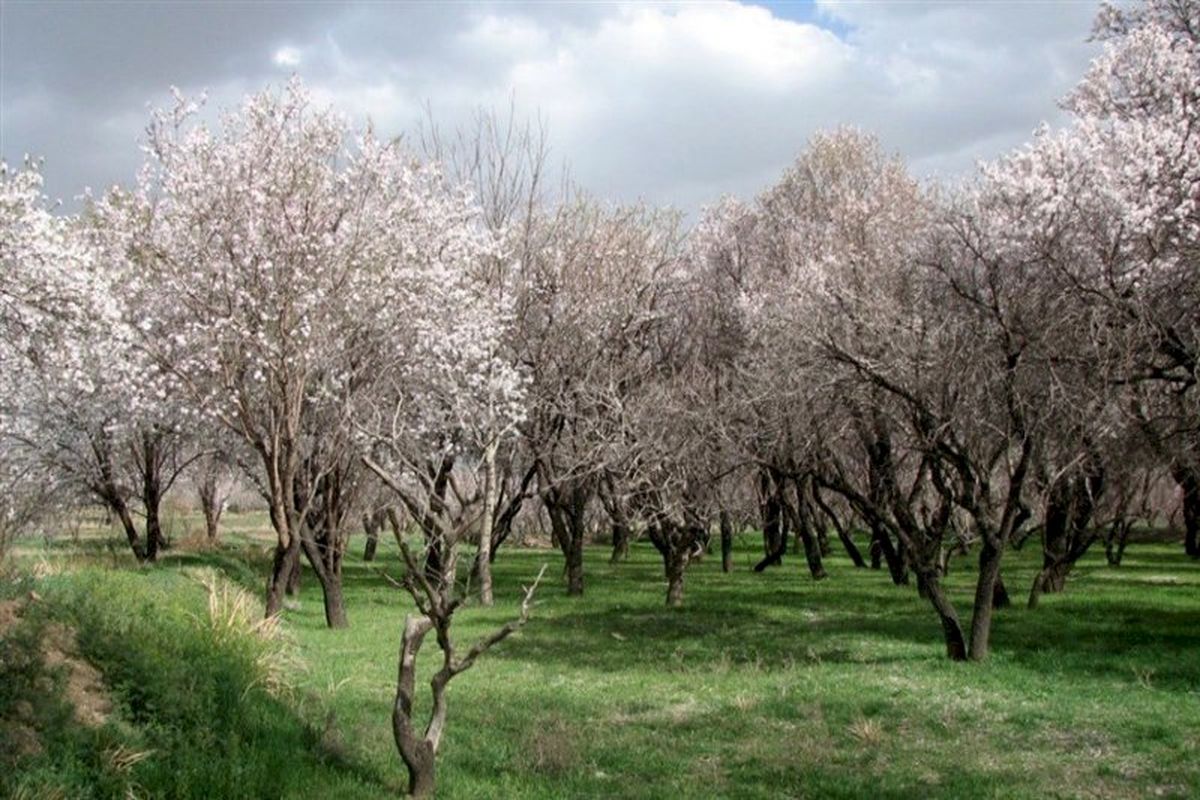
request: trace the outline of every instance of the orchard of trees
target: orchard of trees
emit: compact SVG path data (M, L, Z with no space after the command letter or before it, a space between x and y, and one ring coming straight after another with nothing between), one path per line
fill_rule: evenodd
M153 562L168 544L159 517L164 496L182 475L198 488L210 536L218 535L222 495L235 478L257 489L276 537L263 599L266 615L279 614L303 562L319 584L329 627L354 624L342 593L342 563L352 531L397 536L415 609L405 624L392 726L416 795L432 792L448 682L528 618L533 581L516 620L460 652L450 634L453 615L464 602L493 603L492 568L522 515L542 515L562 556L562 587L571 596L586 592L585 542L601 518L617 561L639 537L661 553L667 604L683 605L689 564L717 549L727 572L735 531L762 530L762 569L778 569L794 536L812 581L827 578L821 561L834 547L926 597L952 660L987 658L994 608L1068 588L1073 564L1094 546L1118 563L1131 527L1147 518L1152 490L1168 484L1177 498L1187 557L1200 558L1200 8L1194 0L1153 0L1142 7L1102 9L1093 31L1105 49L1062 104L1071 118L954 186L924 184L869 134L847 128L816 135L774 184L752 200L720 199L689 229L673 211L609 203L552 185L540 130L487 114L460 137L424 136L413 150L315 105L299 81L252 96L209 127L186 96L150 118L145 163L130 186L88 198L82 214L59 215L43 195L36 165L3 170L0 198L0 543L88 504L107 508L139 562ZM432 631L443 656L427 725L413 719L415 654ZM1005 583L1005 551L1041 542L1044 566L1031 587ZM950 565L975 576L972 607L956 607L942 587Z

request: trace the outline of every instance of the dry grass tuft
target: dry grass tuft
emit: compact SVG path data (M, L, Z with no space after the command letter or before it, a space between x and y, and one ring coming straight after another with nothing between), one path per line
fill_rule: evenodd
M66 567L64 559L60 557L52 560L43 554L39 554L37 560L33 562L29 569L29 573L34 579L39 580L58 575L65 571Z
M733 699L733 706L740 712L745 713L755 708L759 703L758 699L750 695L744 694L738 694Z
M59 787L45 786L33 788L26 786L19 786L13 795L11 800L67 800L68 796L65 790Z
M882 742L884 732L883 727L876 719L859 718L849 724L847 728L849 735L864 747L874 747Z
M210 540L202 530L198 532L189 532L186 536L178 538L172 542L172 550L179 552L194 553L202 553L214 551L220 548L220 540Z
M1132 671L1135 677L1137 683L1141 688L1148 689L1153 689L1153 678L1156 671L1154 668L1142 667L1131 667Z
M274 696L291 696L295 690L294 676L303 669L303 664L295 654L293 644L285 634L280 616L265 617L260 614L260 600L210 568L200 568L188 573L205 588L207 595L207 627L217 643L248 642L254 646L257 678L246 691L258 685Z
M525 737L521 760L528 769L542 774L561 775L572 771L579 763L577 736L575 729L562 718L556 715L540 721Z
M143 750L137 750L127 747L123 744L118 744L117 746L106 751L104 755L106 764L112 771L120 773L128 773L138 764L146 760L155 752L151 749Z

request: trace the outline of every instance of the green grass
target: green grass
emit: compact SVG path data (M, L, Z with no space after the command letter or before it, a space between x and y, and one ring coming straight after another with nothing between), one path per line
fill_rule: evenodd
M542 797L1200 797L1200 565L1185 558L1178 545L1132 544L1121 568L1107 567L1099 550L1078 565L1064 594L1044 596L1036 612L1022 607L1036 564L1035 545L1006 556L1005 579L1018 607L998 613L987 664L955 664L945 661L938 622L914 588L892 586L885 573L854 569L839 552L827 560L828 580L814 584L795 555L765 574L752 574L753 542L746 540L730 576L711 557L688 571L684 609L665 609L660 560L650 547L636 546L630 561L610 566L602 548L587 553L585 597L566 598L557 579L562 559L552 551L505 549L496 561L497 607L461 611L454 631L461 648L514 613L520 590L544 562L551 564L530 624L450 685L450 725L439 758L439 795L448 798ZM397 554L384 546L375 565L361 564L357 539L345 569L350 630L325 630L318 585L307 575L300 606L285 616L300 661L293 694L283 700L252 690L247 706L207 684L248 680L234 653L214 657L193 630L203 609L203 591L180 570L207 563L259 593L265 561L251 525L216 552L173 552L160 568L62 575L42 581L76 606L110 609L77 620L93 625L126 598L144 608L168 608L166 634L143 628L132 640L117 626L98 624L80 643L117 687L153 668L156 704L191 691L202 696L185 712L138 712L125 689L117 691L129 730L156 750L132 775L154 796L257 796L276 770L285 775L274 796L380 797L398 794L405 778L389 732L399 632L410 601L376 572L399 573ZM87 551L97 563L120 559L86 538L21 556L52 561L59 550ZM970 560L955 561L949 584L962 615L969 613ZM227 714L220 737L197 738L206 714ZM431 672L438 652L430 641L421 666ZM67 775L89 775L87 764L59 768ZM236 767L247 774L221 784L218 776ZM173 664L205 664L198 677ZM221 740L238 730L236 747Z

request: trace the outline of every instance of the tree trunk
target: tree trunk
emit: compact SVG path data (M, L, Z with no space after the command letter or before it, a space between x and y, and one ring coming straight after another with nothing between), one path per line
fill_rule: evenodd
M628 559L630 532L628 526L622 522L613 521L611 525L612 539L612 554L610 559L610 563L615 563Z
M821 550L805 519L801 517L798 523L807 565L813 580L821 580L828 576L823 566Z
M929 599L929 592L928 585L920 571L916 571L916 579L918 594L919 597L923 599Z
M1172 474L1180 489L1182 514L1185 530L1185 553L1192 558L1200 558L1200 471L1186 464L1178 462L1172 466Z
M1046 502L1042 530L1043 567L1037 578L1041 584L1041 591L1047 590L1049 582L1049 572L1060 558L1064 556L1068 547L1067 541L1071 519L1071 503L1073 496L1070 487L1070 478L1060 480L1050 488Z
M980 557L980 566L973 608L969 654L970 661L983 661L989 653L990 632L995 604L995 594L996 584L999 579L1002 552L994 547L986 538L982 543Z
M285 592L292 580L293 572L297 569L299 561L299 539L292 536L290 543L286 547L281 543L277 544L275 548L271 572L268 578L267 591L266 617L276 616L282 611Z
M796 505L794 509L788 508L793 516L793 523L802 541L806 560L811 576L814 580L821 580L828 576L823 567L821 550L815 537L812 532L812 521L804 491L804 480L796 480L795 485Z
M117 515L126 534L129 543L138 561L142 562L146 560L146 554L137 529L127 505L124 500L117 498L113 510Z
M577 486L568 492L554 491L546 496L545 507L550 518L553 535L557 541L565 559L565 570L567 581L567 595L572 596L581 596L584 591L583 559L586 534L585 517L587 494Z
M392 721L394 741L409 774L409 795L419 798L433 797L435 788L435 752L432 743L417 734L412 718L417 655L425 636L434 626L426 617L406 616L399 657L397 687L393 708Z
M404 530L404 526L399 513L394 507L388 506L385 510L387 522L392 531L394 538L398 544L402 541Z
M163 537L160 519L157 497L152 505L147 505L145 510L146 516L146 560L152 562L156 562L158 553L163 544Z
M431 749L425 742L421 740L405 759L409 774L408 795L416 800L435 797L436 775L436 759Z
M206 470L197 487L197 493L205 523L206 537L209 543L216 543L219 537L219 526L220 518L223 512L223 503L219 495L219 482L216 476Z
M380 510L362 514L362 523L366 538L363 555L363 562L373 562L376 556L380 531L384 523L384 512Z
M424 570L426 579L436 586L441 586L447 580L454 581L454 575L447 575L449 565L445 563L445 555L435 519L445 511L445 499L454 462L453 456L444 456L433 473L433 489L430 494L428 510L423 520L419 521L425 536L426 554Z
M286 596L296 596L300 593L303 570L303 566L300 560L299 551L291 558L291 563L289 571L286 578L285 589Z
M211 514L205 513L206 539L211 543L216 543L219 539L219 527L220 517L219 513Z
M943 630L946 648L947 657L954 661L965 661L967 657L967 649L962 628L954 609L946 597L936 576L926 576L922 582L926 587L926 593L939 617Z
M678 526L670 520L664 517L659 519L658 524L650 526L647 531L648 536L663 558L664 572L667 582L667 592L666 603L668 607L678 607L682 605L684 576L693 548L697 541L700 529L696 527Z
M871 505L878 508L889 505L889 487L895 488L895 465L892 457L890 436L886 424L876 417L874 432L867 437L865 444L868 457L868 495ZM882 555L895 585L908 585L908 566L903 551L903 541L899 541L899 546L894 546L888 531L878 519L872 519L868 521L872 534L872 548ZM873 563L878 564L877 557L873 554Z
M349 625L345 607L340 559L336 553L322 553L322 547L310 534L303 539L302 546L306 557L311 565L321 587L326 620L328 628L345 628Z
M813 524L813 528L818 546L820 556L823 558L831 556L832 550L828 535L828 531L825 525L818 524L818 521L815 516L810 515Z
M722 572L727 573L731 572L733 563L732 557L733 530L729 512L723 509L720 513L720 536L721 554Z
M1132 525L1131 521L1124 519L1118 519L1112 526L1105 544L1106 561L1111 566L1119 566L1123 558L1123 554L1126 547L1128 538Z
M146 559L146 555L141 538L126 502L114 488L106 497L106 503L109 511L116 514L126 535L129 544L138 562L143 563Z
M342 592L342 570L326 570L325 575L320 581L320 592L325 605L325 625L332 627L350 627L350 621L346 615L346 597Z
M861 553L837 516L823 498L818 487L814 484L812 491L814 500L834 528L837 536L856 568L865 568L866 564ZM880 567L876 563L875 568Z
M760 507L763 521L764 557L753 568L753 572L763 572L767 567L781 565L788 545L790 506L786 498L782 476L775 471L764 469L760 475Z
M996 580L993 587L993 599L992 603L993 609L1000 609L1008 607L1012 604L1004 582L1002 574L997 574Z
M1043 565L1031 588L1028 608L1036 608L1041 593L1056 593L1064 590L1067 578L1075 563L1086 554L1096 537L1091 528L1097 499L1104 490L1103 472L1097 459L1085 463L1090 469L1082 474L1060 479L1051 489L1048 496L1042 529Z
M496 457L497 443L494 439L484 448L484 477L483 512L481 521L476 568L479 584L481 605L488 607L494 605L490 547L491 548L496 497Z
M893 544L889 535L880 525L872 525L873 562L877 564L876 555L881 555L888 568L891 577L895 585L907 585L909 581L907 568L902 555Z
M666 574L668 585L666 604L670 607L682 607L683 599L684 575L688 558L686 550L682 556L674 556L667 559L667 567Z
M757 573L763 572L768 567L780 564L785 553L787 543L786 538L776 544L776 549L772 552L770 552L753 567L753 571Z
M627 559L629 551L629 546L632 535L624 503L615 490L611 476L607 476L599 483L598 496L610 520L612 551L609 563L615 563Z
M567 569L567 594L571 596L581 596L584 592L583 557L584 545L584 531L572 531L568 545L568 550L566 563Z
M762 568L780 563L787 544L787 536L783 528L784 524L783 513L780 501L781 489L778 485L773 485L772 476L766 469L760 473L760 508L762 516L762 526L764 553L765 558L760 564ZM763 571L756 567L756 571Z
M139 533L129 510L126 498L118 488L109 443L106 436L93 440L92 445L99 461L100 479L91 487L94 494L104 502L109 523L114 513L120 521L130 547L138 563L143 563L146 559L146 552Z
M513 499L505 508L495 523L493 530L493 535L489 552L489 559L494 563L500 546L506 542L512 532L514 521L523 504L523 499Z
M311 519L301 530L301 547L321 587L326 620L328 628L344 628L349 626L346 612L343 589L342 559L345 541L340 529L333 527L338 524L336 514L333 509L327 509L325 514L320 517L322 527L313 530Z
M544 499L544 507L550 522L552 543L562 552L564 559L564 575L566 571L566 563L569 559L570 547L570 537L567 526L565 509L557 502L555 496L549 495Z
M159 551L164 545L160 516L162 489L159 465L159 440L153 432L145 432L142 436L142 462L140 466L143 484L142 498L146 519L146 560L156 562Z
M205 524L206 538L209 543L216 543L219 538L220 509L213 506L204 506L203 513Z
M489 556L490 560L494 563L499 547L510 537L514 522L523 507L530 486L537 475L537 462L535 461L525 473L517 490L504 506L494 526Z
M326 581L322 581L324 608L328 628L344 628L349 627L344 598L342 577L340 571L336 575L330 576Z

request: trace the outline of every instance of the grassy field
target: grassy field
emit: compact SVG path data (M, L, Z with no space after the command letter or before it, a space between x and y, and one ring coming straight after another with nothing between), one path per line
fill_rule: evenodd
M936 618L912 588L894 588L884 572L857 570L838 552L828 560L829 580L813 584L795 555L764 575L750 572L755 542L740 542L734 574L723 575L713 557L688 572L684 609L666 610L660 560L649 546L636 546L629 562L609 566L603 549L588 552L586 597L568 598L553 579L541 589L532 621L451 685L449 728L439 761L439 795L447 798L916 797L1200 797L1200 566L1174 545L1133 544L1120 568L1107 567L1099 550L1079 565L1063 595L1045 596L1036 612L1017 607L999 613L986 665L947 663ZM112 704L100 728L77 725L66 709L38 711L43 747L7 770L0 788L18 796L381 797L399 795L406 779L391 738L389 718L400 626L409 602L375 570L399 571L395 550L383 546L375 566L359 562L357 540L345 568L351 629L325 630L318 585L310 577L267 656L283 660L291 689L270 691L256 670L263 651L210 622L197 568L214 568L258 598L265 562L260 518L243 517L218 551L174 549L158 568L135 570L122 551L86 534L76 542L28 543L16 560L44 577L5 582L7 597L40 596L5 636L1 700L11 704L40 690L20 660L21 630L60 623L77 631L77 650L100 671ZM520 587L545 561L556 578L561 560L551 551L505 550L496 563L497 607L462 611L454 632L463 646L513 614ZM1006 556L1005 578L1019 607L1033 577L1036 556L1032 548ZM963 614L969 602L969 568L959 561L950 581ZM430 643L423 666L431 670L437 651Z

